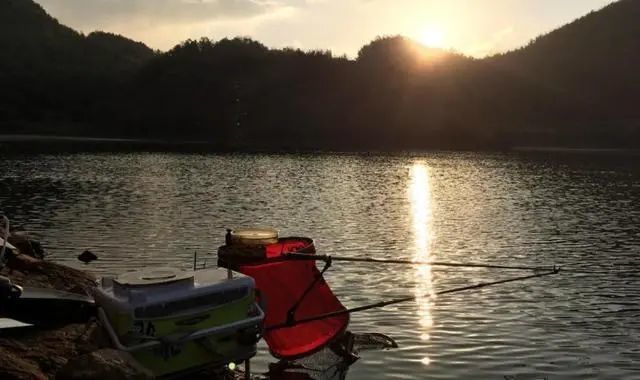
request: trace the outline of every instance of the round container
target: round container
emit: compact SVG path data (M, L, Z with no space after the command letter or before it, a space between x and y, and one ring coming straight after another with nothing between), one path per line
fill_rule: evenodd
M250 228L244 229L234 230L231 235L231 241L233 245L258 246L273 244L278 243L278 231L271 228Z

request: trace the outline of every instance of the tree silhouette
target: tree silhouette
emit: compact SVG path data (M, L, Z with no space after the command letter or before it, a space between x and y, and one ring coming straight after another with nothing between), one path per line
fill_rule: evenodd
M389 150L437 148L500 149L516 145L554 145L640 147L640 110L636 105L640 92L640 1L622 0L537 39L519 50L477 60L451 51L428 48L402 36L380 37L361 48L355 60L334 56L328 51L304 51L297 49L271 49L249 38L187 40L165 53L154 52L143 44L112 34L97 31L85 36L60 24L31 0L3 0L0 4L0 116L0 132L133 137L204 141L219 149L294 149Z

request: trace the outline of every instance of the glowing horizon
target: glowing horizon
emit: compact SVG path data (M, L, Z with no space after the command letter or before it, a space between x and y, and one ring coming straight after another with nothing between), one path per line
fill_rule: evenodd
M418 42L427 47L445 49L448 43L445 31L438 25L427 25L420 31L419 35L415 38Z
M520 0L517 5L508 0L374 0L126 0L36 0L54 17L64 24L85 33L100 30L118 34L143 42L154 49L167 50L184 40L205 37L215 40L240 36L249 37L273 48L291 47L306 50L330 50L336 55L355 57L362 46L380 36L403 35L427 46L455 51L471 56L480 57L519 48L537 36L553 30L613 1L609 0L566 0L560 3L552 0Z

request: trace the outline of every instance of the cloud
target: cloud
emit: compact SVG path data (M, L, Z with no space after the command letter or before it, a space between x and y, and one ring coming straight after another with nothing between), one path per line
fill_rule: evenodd
M165 50L186 39L206 36L213 39L237 36L250 36L274 47L291 45L308 49L324 49L332 46L337 54L345 53L354 58L361 46L377 36L401 34L415 37L431 25L439 25L444 31L447 46L470 55L479 57L519 47L542 32L548 31L613 0L390 0L35 0L62 23L86 33L96 30L102 30L120 34L146 43L152 47Z
M40 0L41 5L51 13L63 21L84 28L106 27L110 25L139 20L145 20L155 23L166 23L175 24L199 22L211 20L248 18L274 11L285 5L283 1L271 0Z

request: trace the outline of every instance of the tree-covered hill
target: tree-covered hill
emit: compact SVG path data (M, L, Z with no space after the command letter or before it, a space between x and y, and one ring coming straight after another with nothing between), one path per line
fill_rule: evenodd
M156 54L144 44L111 34L98 32L85 36L61 24L49 15L37 4L29 0L0 0L0 94L0 119L11 132L30 132L34 129L51 133L66 132L63 126L72 123L89 123L92 109L95 105L108 99L119 84L127 81L139 68ZM87 130L85 125L84 131L93 133L98 131Z
M513 75L515 79L545 89L549 97L558 102L567 102L559 111L558 120L569 120L565 127L576 129L567 133L579 133L582 128L605 139L610 135L625 134L640 128L640 110L637 106L640 96L640 2L636 0L621 0L602 9L591 13L550 33L532 40L530 44L515 51L489 58L485 61L507 75Z
M0 0L0 132L65 134L157 138L207 141L220 148L255 149L378 149L387 150L440 148L501 149L516 145L539 145L640 147L640 110L636 105L640 95L640 0L622 0L536 39L522 49L483 59L474 59L452 52L426 48L404 37L382 37L364 46L354 60L334 56L328 51L302 51L295 49L270 49L256 41L244 38L186 41L164 53L153 52L143 44L99 31L85 36L61 25L30 0Z

